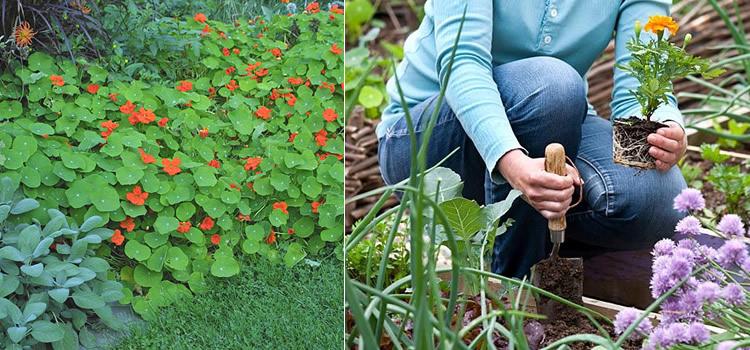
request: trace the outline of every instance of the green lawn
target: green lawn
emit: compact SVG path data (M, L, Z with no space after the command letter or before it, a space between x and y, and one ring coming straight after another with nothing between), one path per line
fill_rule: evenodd
M333 257L324 260L319 267L308 266L303 262L290 270L283 265L273 265L263 258L247 258L239 276L226 279L213 278L209 281L210 291L196 296L190 301L164 308L155 320L141 327L137 327L114 349L341 349L343 345L343 263Z

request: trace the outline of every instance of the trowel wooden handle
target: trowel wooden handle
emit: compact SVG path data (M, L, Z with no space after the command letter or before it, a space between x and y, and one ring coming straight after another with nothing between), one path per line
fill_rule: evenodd
M548 172L563 176L567 175L566 168L566 159L564 147L558 143L550 143L545 150L545 170ZM552 219L548 221L548 227L550 231L562 231L566 229L566 220L564 215L563 217L556 219Z

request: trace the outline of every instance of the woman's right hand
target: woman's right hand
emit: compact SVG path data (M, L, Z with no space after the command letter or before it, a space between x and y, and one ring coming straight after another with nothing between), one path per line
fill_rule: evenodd
M574 168L566 164L567 176L561 176L545 171L545 158L529 158L523 151L516 149L505 154L498 162L498 170L513 188L522 192L527 202L543 216L548 219L560 218L565 215L572 201L575 186L581 185L583 181Z

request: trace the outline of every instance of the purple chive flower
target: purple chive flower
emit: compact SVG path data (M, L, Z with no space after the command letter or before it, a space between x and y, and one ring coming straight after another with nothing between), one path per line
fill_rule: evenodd
M688 324L680 322L676 322L671 324L667 326L666 331L667 337L672 344L681 343L688 343L691 339L689 335L689 328Z
M732 305L737 305L741 304L745 302L745 298L744 289L741 285L734 283L730 283L725 286L720 292L721 298L729 304Z
M615 318L614 325L616 334L620 335L638 319L643 314L636 309L631 307L624 309L617 314ZM630 335L631 338L638 339L650 333L653 327L650 321L645 317L636 328L636 332Z
M716 350L731 350L736 348L737 342L733 341L721 341L723 342L719 343L715 349Z
M692 216L687 216L678 222L675 227L675 232L685 235L696 235L700 234L702 227L701 223L696 217Z
M717 300L720 296L720 286L716 283L708 281L707 282L703 282L698 285L696 291L697 297L704 303L712 303Z
M676 248L675 248L672 254L673 257L681 257L691 262L695 261L696 257L695 252L692 250L686 248L678 247Z
M704 324L698 322L694 322L689 325L688 331L688 335L693 343L702 343L708 340L710 336L710 334L708 330Z
M690 211L694 211L701 210L705 208L705 200L700 191L696 189L690 188L685 188L679 195L675 197L673 206L675 210L685 213Z
M677 247L682 248L689 249L687 250L695 251L701 247L701 246L698 242L691 238L685 238L687 239L682 239L677 243Z
M647 348L654 349L658 347L665 348L669 347L672 343L670 338L665 328L660 326L655 329L649 338L649 343Z
M662 239L655 244L652 252L652 256L657 257L666 255L670 255L675 247L675 243L670 239L666 238Z
M717 229L724 234L731 237L736 236L743 236L745 232L744 224L742 223L741 219L738 215L734 214L728 214L723 216L717 226Z
M736 239L726 241L718 250L717 255L717 261L722 267L726 268L730 268L733 264L740 265L748 258L748 254L745 243L737 239Z
M676 256L661 256L654 261L653 268L653 273L651 281L651 285L652 297L657 298L663 294L683 279L689 276L692 270L692 262L684 257Z

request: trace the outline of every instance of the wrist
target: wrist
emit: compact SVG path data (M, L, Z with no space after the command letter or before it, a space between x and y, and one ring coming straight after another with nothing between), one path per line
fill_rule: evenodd
M517 164L521 160L527 157L525 153L520 149L513 149L504 154L498 161L496 168L505 179L512 185L514 184L515 173L518 168Z

